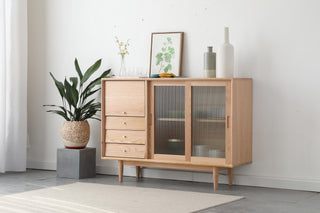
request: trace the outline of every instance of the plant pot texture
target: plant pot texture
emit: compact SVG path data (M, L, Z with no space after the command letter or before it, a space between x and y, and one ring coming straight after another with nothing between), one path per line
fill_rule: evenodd
M61 129L61 136L63 141L66 148L73 149L78 149L85 148L89 140L90 136L90 127L88 122L86 121L65 121L62 126Z

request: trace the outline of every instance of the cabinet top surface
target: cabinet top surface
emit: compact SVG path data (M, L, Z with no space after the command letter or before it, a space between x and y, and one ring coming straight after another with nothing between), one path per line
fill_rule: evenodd
M101 80L114 81L224 81L241 80L252 80L252 78L104 78Z

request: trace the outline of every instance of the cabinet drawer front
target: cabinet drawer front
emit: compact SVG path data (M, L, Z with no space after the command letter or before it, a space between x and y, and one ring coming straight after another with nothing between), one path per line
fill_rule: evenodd
M130 97L106 97L105 100L105 115L110 116L110 115L121 116L144 116L145 112L145 103L144 96L132 96Z
M108 97L129 97L144 96L144 81L107 81L105 87L105 96Z
M138 158L144 158L145 150L145 146L143 145L138 145L120 144L113 144L107 143L106 146L106 154L105 152L106 157L119 157Z
M106 130L106 141L104 142L121 143L142 144L145 144L146 140L146 138L145 131L132 131L114 130Z
M107 117L106 120L106 129L111 129L128 130L145 130L145 118L143 117Z
M108 115L136 116L144 116L145 100L145 86L144 81L107 81L105 87L105 114Z

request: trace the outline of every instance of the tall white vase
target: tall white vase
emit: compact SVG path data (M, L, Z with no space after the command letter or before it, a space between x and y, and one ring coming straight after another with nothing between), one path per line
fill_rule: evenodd
M229 28L227 27L225 27L224 34L224 42L221 46L218 52L217 57L217 66L216 77L219 78L233 78L234 70L234 47L229 42Z

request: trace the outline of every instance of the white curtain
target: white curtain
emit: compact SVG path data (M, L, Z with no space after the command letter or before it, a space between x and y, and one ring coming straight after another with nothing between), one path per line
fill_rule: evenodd
M0 172L13 171L26 171L26 156L27 134L27 0L0 0Z

